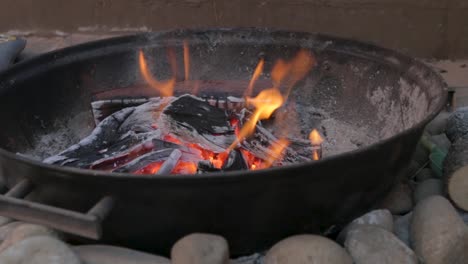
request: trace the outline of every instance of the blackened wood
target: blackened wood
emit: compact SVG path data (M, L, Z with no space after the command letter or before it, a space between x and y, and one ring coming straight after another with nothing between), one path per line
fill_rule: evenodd
M245 170L248 169L248 165L242 153L242 152L237 149L235 149L230 152L227 159L224 164L222 168L223 172L224 171Z
M99 153L99 151L108 147L122 135L117 132L119 128L129 115L133 113L134 108L126 108L110 116L103 120L93 131L90 135L82 140L77 144L73 145L59 154L48 158L43 161L46 163L64 165L69 165L79 167L84 167L88 166L89 162L84 162L80 161L80 158L89 156L93 153Z
M213 106L191 95L183 95L174 101L164 109L163 113L169 116L180 125L185 126L189 126L201 134L218 134L233 133L231 126L230 128L228 117L225 111L215 106Z
M213 164L210 161L206 160L202 160L204 161L199 161L197 167L198 171L202 173L209 172L218 172L222 170L218 168L215 168Z
M234 134L234 129L230 126L228 114L223 110L211 105L204 101L196 97L189 95L184 95L171 102L163 111L157 123L158 127L166 134L172 134L184 143L191 143L196 144L207 150L217 153L223 152L236 138Z
M148 102L149 98L124 98L120 99L111 99L95 101L91 103L92 110L96 126L103 120L107 117L116 112L128 107L132 107L140 105L144 103Z
M271 133L266 129L260 125L257 125L254 134L242 142L241 145L242 147L250 152L255 156L261 159L266 160L275 160L274 164L279 165L294 163L298 163L308 161L310 161L310 158L305 156L300 155L290 147L286 147L283 152L281 156L271 151L273 145L278 144L278 139Z
M118 168L113 171L115 172L128 173L132 173L144 168L152 163L158 162L162 162L167 159L174 150L173 148L164 148L166 149L161 149L147 153L137 158Z

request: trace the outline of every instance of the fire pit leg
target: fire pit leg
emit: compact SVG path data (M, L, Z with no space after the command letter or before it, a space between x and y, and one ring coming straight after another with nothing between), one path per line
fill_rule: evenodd
M105 196L94 205L86 214L60 208L37 203L20 199L20 197L24 197L33 190L33 186L31 182L27 180L23 180L14 186L10 191L3 195L0 195L0 215L18 220L39 224L46 226L68 233L92 239L99 240L102 236L102 229L101 224L113 207L115 200L112 196Z

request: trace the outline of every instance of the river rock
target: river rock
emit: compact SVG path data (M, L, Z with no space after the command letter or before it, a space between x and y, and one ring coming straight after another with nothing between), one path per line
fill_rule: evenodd
M54 238L47 236L35 236L24 239L6 249L0 253L0 263L3 264L80 264L81 262L72 250L64 243Z
M467 134L468 134L468 107L461 107L463 108L459 108L454 112L452 113L448 119L446 129L446 134L450 141L453 143L459 138Z
M12 222L13 222L13 219L1 216L0 217L0 227Z
M229 250L227 241L223 237L215 235L195 233L184 237L175 243L171 251L171 264L225 264L229 263Z
M84 246L77 246L73 247L73 250L78 256L84 264L170 264L170 260L166 258L130 249L106 245L86 245Z
M418 183L414 192L413 193L413 197L414 203L418 203L418 202L423 200L428 197L434 195L438 195L443 196L444 189L443 188L443 183L441 180L437 179L429 179L422 182Z
M415 178L415 179L417 182L421 182L429 179L436 178L436 176L430 168L425 168L418 172L417 174Z
M353 229L361 225L374 225L380 227L389 231L389 232L393 232L393 219L392 215L389 210L385 209L380 209L378 210L374 210L365 214L361 217L357 218L350 223L342 230L338 236L337 241L341 243L344 243L348 232Z
M376 226L366 225L362 225L350 231L345 242L345 247L351 255L356 264L373 264L377 263L382 264L392 264L396 263L403 264L418 264L418 259L415 253L393 234L386 230Z
M446 127L448 119L450 115L450 113L446 111L443 111L432 120L425 128L427 132L431 135L437 135L442 133L445 132Z
M411 212L401 216L395 216L394 223L394 234L404 243L408 246L410 246L410 228L412 216L412 212Z
M411 241L414 249L418 256L422 257L427 264L438 264L457 263L459 256L464 254L464 240L468 231L466 226L455 209L446 198L439 196L430 196L418 203L414 210L411 225Z
M411 160L416 162L409 165L414 168L415 165L417 164L416 170L420 170L418 169L422 167L428 162L430 153L427 148L425 148L422 144L418 144L412 157ZM410 169L409 171L413 170L414 173L414 169Z
M339 264L349 264L353 263L352 259L346 251L345 249L335 242L327 238L316 235L298 235L296 236L290 237L279 242L269 250L265 258L265 264L289 264L316 263Z
M8 234L0 246L0 252L20 241L26 238L36 236L45 236L58 237L57 233L51 229L43 226L32 224L24 223L17 226L13 229Z
M449 149L452 143L451 142L447 137L445 133L442 133L442 134L431 136L431 141L440 149L445 152L447 152Z
M412 193L411 189L409 185L405 183L400 183L395 185L386 197L382 202L379 207L387 209L393 214L402 215L407 213L412 210L413 203L412 200Z
M24 224L24 222L17 221L15 222L11 222L4 225L0 227L0 242L4 241L7 237L10 232L18 226Z

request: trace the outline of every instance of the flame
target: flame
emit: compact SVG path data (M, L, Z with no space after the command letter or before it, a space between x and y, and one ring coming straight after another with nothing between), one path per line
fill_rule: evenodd
M287 90L285 94L285 101L288 98L295 84L304 78L306 75L312 68L315 64L315 59L311 52L304 50L300 50L297 54L291 61L287 62L283 60L279 59L275 64L272 70L271 77L275 88L279 88L283 84L286 86Z
M316 146L317 146L323 143L324 140L320 134L316 129L314 129L310 132L309 137L309 139L311 143L311 145Z
M269 149L270 151L273 155L269 155L271 156L264 162L263 166L264 168L268 168L271 167L274 162L282 157L284 151L290 143L287 139L283 138L281 138L275 143L271 145Z
M245 97L251 96L252 91L256 81L257 81L260 75L262 74L264 65L264 59L262 58L257 65L253 75L249 83L249 85L244 94Z
M271 78L273 82L273 84L275 88L279 88L284 78L286 77L290 70L290 65L283 60L279 58L273 67L271 74Z
M248 167L252 170L260 169L262 165L262 163L261 159L258 158L248 151L243 149L240 149L241 153L242 153L244 158L247 163Z
M314 149L313 151L313 155L312 156L313 160L317 161L317 160L321 159L319 157L318 150Z
M175 60L175 55L173 52L169 51L168 55L170 60L171 67L173 75L169 80L164 81L160 81L153 77L149 69L142 50L139 50L139 61L140 71L143 77L148 84L152 87L159 91L162 96L172 96L175 84L176 79L174 75L175 71L176 67Z
M190 58L188 42L187 40L184 40L183 45L183 49L184 65L185 81L189 80L190 62Z
M319 151L324 140L322 136L320 134L316 129L314 129L310 132L309 137L309 139L313 148L312 152L312 156L313 160L319 160L320 158Z
M228 152L233 150L237 145L241 141L248 136L254 132L256 124L259 120L268 119L273 113L277 109L283 105L284 99L279 90L274 88L261 91L255 98L247 98L246 102L254 106L255 110L249 120L244 124L242 128L239 132L237 136L237 140L233 142L229 148L228 147Z

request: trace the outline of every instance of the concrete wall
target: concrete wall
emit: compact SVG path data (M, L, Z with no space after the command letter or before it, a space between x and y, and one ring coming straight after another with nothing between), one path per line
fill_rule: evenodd
M0 31L17 30L34 30L93 31L128 28L126 29L155 30L188 27L247 26L273 27L293 30L314 31L375 42L380 45L400 50L419 57L434 58L468 58L468 0L289 0L130 0L0 0Z

